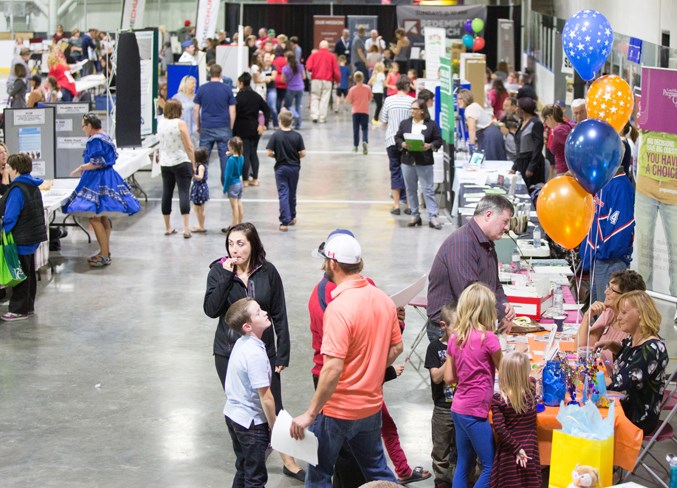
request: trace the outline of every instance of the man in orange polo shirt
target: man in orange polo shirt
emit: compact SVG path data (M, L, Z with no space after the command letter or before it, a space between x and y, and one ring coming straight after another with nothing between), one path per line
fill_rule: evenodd
M350 446L367 480L385 480L396 482L396 478L387 465L381 441L381 406L383 401L382 384L385 370L403 351L402 339L395 305L390 298L360 275L363 265L360 245L354 237L342 233L329 240L319 252L325 259L325 271L329 279L337 285L324 316L324 333L321 351L325 359L316 391L306 412L293 420L290 432L295 439L302 439L307 426L319 438L318 466L309 466L305 486L332 487L331 478L339 451L345 442Z

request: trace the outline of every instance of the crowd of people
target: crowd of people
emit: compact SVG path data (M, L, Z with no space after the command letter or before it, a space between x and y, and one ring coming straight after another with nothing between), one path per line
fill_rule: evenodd
M276 129L266 143L267 155L275 160L275 180L279 198L279 230L285 232L297 223L296 198L302 160L305 156L303 94L308 84L311 123L325 124L329 116L351 104L354 151L368 154L369 125L383 126L393 197L392 215L410 214L409 227L423 226L418 196L422 190L430 229L442 229L433 184L433 154L443 143L438 125L430 117L433 94L416 86L416 72L407 68L411 43L400 28L389 46L376 31L345 31L332 52L325 40L305 58L298 39L262 27L256 37L247 26L241 43L249 47L249 70L236 79L237 96L216 62L215 45L241 42L223 31L199 50L189 21L178 32L183 51L177 62L196 64L204 54L210 80L198 87L196 78L185 76L176 95L168 100L166 83L160 85L159 158L163 185L161 210L167 237L178 233L171 223L173 193L178 189L183 238L207 231L205 205L209 200L209 156L216 145L220 168L220 186L231 202L232 222L221 230L226 236L226 254L210 263L203 312L217 321L213 352L218 379L228 398L223 411L237 461L234 486L265 486L270 431L283 405L281 374L289 365L291 344L282 276L269 260L255 226L243 219L243 188L259 186L258 144L265 130ZM494 243L507 231L515 209L507 198L493 194L480 200L471 219L445 239L431 264L428 289L427 328L429 343L425 361L432 387L432 473L420 466L410 467L383 397L382 384L401 375L403 367L394 363L403 350L404 313L364 275L360 243L350 230L336 229L313 253L323 260L324 274L309 298L315 392L306 411L293 419L289 435L302 440L307 428L319 438L318 464L305 470L292 457L281 453L284 473L311 486L355 486L375 479L407 484L434 477L436 487L465 486L475 478L477 487L519 486L540 488L542 475L536 432L536 391L528 355L516 351L503 354L497 334L510 332L515 314L499 280ZM620 213L612 220L596 213L600 237L581 245L582 263L596 262L589 306L578 333L578 346L600 349L609 375L608 388L626 393L621 403L627 418L647 434L657 426L668 353L659 333L661 318L640 275L627 269L632 252L633 206L631 149L612 183L618 187L599 198ZM483 151L487 159L511 160L533 194L550 178L568 173L563 145L574 124L586 119L584 104L574 101L572 121L567 119L558 103L545 105L539 117L536 93L526 72L518 76L502 64L492 76L486 100L476 101L469 90L457 93L467 126L469 149ZM134 214L141 208L126 184L114 170L117 149L96 115L89 113L81 121L87 140L83 162L71 175L82 175L79 184L61 210L88 216L101 249L87 261L94 268L112 264L110 213ZM13 232L26 280L15 287L5 320L23 320L33 313L36 288L33 256L40 242L47 239L38 178L31 177L32 162L26 154L10 154L1 144L3 232ZM44 90L41 100L71 101L78 95L67 64L87 59L97 72L105 65L105 33L72 31L68 37L60 27L54 37L47 90L39 78L27 80L26 52L20 50L12 67L12 107ZM163 67L173 62L165 31L161 28ZM632 127L625 129L624 145L631 147ZM190 227L191 202L198 224ZM387 466L386 452L395 466L396 474ZM498 370L498 392L493 391Z

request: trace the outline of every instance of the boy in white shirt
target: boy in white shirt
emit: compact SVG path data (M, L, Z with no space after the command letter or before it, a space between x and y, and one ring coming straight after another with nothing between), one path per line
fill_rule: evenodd
M251 298L243 298L234 303L228 310L225 320L231 329L242 336L235 343L229 361L225 382L225 392L227 400L223 411L236 456L236 473L232 486L265 487L267 480L266 453L270 440L270 433L276 419L274 398L270 390L271 369L265 346L261 339L263 333L271 324L267 312L262 310L257 302Z

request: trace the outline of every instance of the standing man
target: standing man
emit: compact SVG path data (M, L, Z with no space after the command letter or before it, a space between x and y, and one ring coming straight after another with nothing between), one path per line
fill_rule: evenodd
M370 32L370 38L365 41L365 50L367 53L370 52L372 46L375 45L378 47L378 52L382 54L386 47L386 43L378 33L377 29L372 29Z
M178 63L186 64L190 64L194 66L198 65L198 55L196 46L194 40L191 40L182 41L181 45L183 49L183 52L179 58Z
M220 161L221 175L221 186L225 185L224 180L227 157L227 144L232 135L232 130L236 117L236 100L230 87L222 82L221 76L222 70L221 65L215 64L210 67L210 81L200 86L194 98L195 105L194 110L196 126L200 136L200 146L206 148L210 154L216 142Z
M487 195L478 203L473 216L467 223L452 233L441 245L433 262L429 276L427 315L429 320L427 328L430 341L439 339L442 331L439 325L440 312L443 306L452 301L457 302L463 290L469 285L475 282L481 282L490 288L496 295L497 314L501 330L509 331L516 312L508 301L498 277L498 262L494 242L501 239L502 235L509 230L510 219L514 212L513 204L505 196Z
M306 69L312 74L311 79L311 118L314 123L326 123L327 115L333 82L339 83L341 78L340 72L337 59L333 54L328 51L328 41L322 40L319 45L319 49L315 53L311 54L306 63Z
M587 119L588 118L585 104L585 100L580 98L572 101L571 108L573 121L577 124Z
M393 201L393 206L390 212L394 215L401 215L400 205L401 196L406 194L406 190L401 168L401 151L397 148L395 140L395 135L398 131L401 122L411 116L411 110L412 98L408 95L410 88L410 81L406 75L400 75L396 82L397 94L386 97L381 114L381 123L386 124L385 139L385 144L389 162L389 166L391 178L391 190ZM411 214L408 204L404 214Z
M349 64L351 60L351 47L350 32L348 29L344 29L342 33L342 37L337 41L334 47L334 53L337 58L341 55L345 55Z
M364 26L360 26L352 41L351 50L351 61L354 67L353 72L360 71L364 74L366 80L370 77L366 66L366 57L365 38L366 30Z
M319 438L318 465L308 467L307 486L332 487L331 479L340 449L346 442L353 452L362 472L368 480L384 480L396 482L396 478L387 465L380 436L381 428L382 386L385 370L403 351L402 340L395 305L390 298L360 275L363 265L360 245L354 237L340 233L331 239L317 252L325 258L324 268L328 279L338 285L332 294L333 299L327 306L324 317L324 334L321 349L324 360L316 391L306 412L293 420L290 431L292 438L302 439L307 426Z

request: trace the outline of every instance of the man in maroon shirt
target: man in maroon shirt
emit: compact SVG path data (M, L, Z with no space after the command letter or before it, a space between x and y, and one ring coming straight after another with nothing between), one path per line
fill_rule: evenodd
M311 119L315 122L325 123L327 115L332 87L332 82L340 83L341 77L337 59L334 54L328 51L328 42L324 40L319 43L319 49L310 56L306 63L306 69L312 74L311 85Z
M441 334L439 323L440 310L446 303L458 300L462 291L469 285L475 282L481 282L489 287L496 295L497 312L501 330L508 331L515 316L514 309L508 301L498 277L498 264L494 241L501 239L503 234L508 231L510 219L514 212L513 204L505 197L498 195L487 195L478 203L472 219L454 232L443 242L433 262L429 276L427 315L428 315L428 336L431 341L438 339Z

